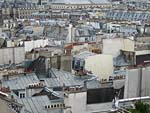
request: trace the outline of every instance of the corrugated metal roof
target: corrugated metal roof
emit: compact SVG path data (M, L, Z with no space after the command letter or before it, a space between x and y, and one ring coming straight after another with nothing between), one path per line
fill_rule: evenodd
M139 11L131 12L133 11L122 11L116 10L118 11L111 11L107 12L106 17L107 18L109 18L119 20L126 20L141 21L150 20L150 12L146 12L145 10L145 12Z
M52 103L60 103L62 102L58 101L53 100L55 101L50 101L48 97L46 96L35 96L37 97L33 97L21 99L17 99L17 101L25 106L25 110L26 110L32 113L47 113L48 111L46 108L45 110L45 106L50 105ZM57 111L57 113L62 113L61 109L56 109Z
M82 77L76 76L68 72L60 70L60 71L56 69L51 69L51 73L53 77L51 78L41 78L41 80L44 80L47 87L53 88L54 87L62 87L63 85L68 86L72 86L79 85L84 86L84 81L88 79L90 79L94 76L86 75L88 76L80 76ZM97 80L93 80L89 82L87 82L87 87L90 88L99 88L100 86L99 82Z
M29 86L27 85L34 83L38 83L39 81L39 80L35 74L33 73L31 74L29 74L23 75L17 78L10 80L2 81L2 86L6 87L10 87L11 90L15 90L24 89L27 87Z
M40 78L40 80L44 80L45 81L45 85L48 87L52 88L57 87L62 87L63 85L68 86L74 86L79 85L84 86L84 81L85 81L92 78L94 76L89 75L85 76L76 76L68 72L60 70L55 69L51 69L51 71L50 71L52 75L52 77L50 78ZM4 81L2 81L2 86L5 87L10 87L11 90L21 90L26 88L30 84L34 83L38 83L40 82L36 75L34 74L27 74L26 76L22 76L15 79ZM87 87L90 88L99 88L100 86L99 82L97 80L93 80L89 82L87 82Z

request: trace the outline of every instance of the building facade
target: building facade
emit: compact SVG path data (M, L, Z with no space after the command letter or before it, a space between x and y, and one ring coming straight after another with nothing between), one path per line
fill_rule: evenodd
M71 0L64 0L62 1L56 0L52 2L51 1L50 7L51 9L58 10L73 10L80 9L95 8L103 8L101 9L106 8L111 8L112 6L112 5L109 1L105 0L97 1L99 0L75 0L77 1Z
M31 18L32 13L38 12L39 11L43 11L44 9L44 7L39 5L36 5L32 3L21 1L16 1L16 0L13 2L4 1L1 6L1 12L2 18L3 20L8 19L18 19L16 18L23 19L27 19Z

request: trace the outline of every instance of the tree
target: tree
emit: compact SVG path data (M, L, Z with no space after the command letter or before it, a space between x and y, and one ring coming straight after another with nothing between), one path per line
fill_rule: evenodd
M135 102L135 108L137 109L130 109L128 110L132 113L150 113L150 105L146 103L141 102L137 102L136 104Z

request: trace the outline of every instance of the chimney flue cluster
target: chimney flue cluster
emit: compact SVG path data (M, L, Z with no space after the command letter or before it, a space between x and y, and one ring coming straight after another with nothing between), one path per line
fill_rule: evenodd
M73 92L82 91L83 89L83 87L81 86L75 86L71 87L66 87L65 86L64 91L69 92Z
M1 92L6 93L10 93L11 92L9 87L1 87L0 90Z
M36 88L43 87L45 85L42 83L32 83L34 84L29 84L29 88Z

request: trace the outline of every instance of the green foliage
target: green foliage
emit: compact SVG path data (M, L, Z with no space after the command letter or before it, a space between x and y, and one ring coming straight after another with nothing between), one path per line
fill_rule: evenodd
M130 109L129 111L132 113L150 113L150 105L146 103L141 102L137 102L136 104L135 102L135 108L137 109Z
M129 109L131 110L127 110L130 111L132 113L141 113L141 112L135 109Z

